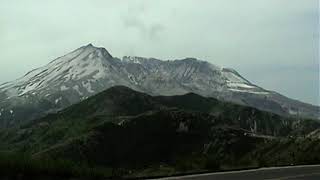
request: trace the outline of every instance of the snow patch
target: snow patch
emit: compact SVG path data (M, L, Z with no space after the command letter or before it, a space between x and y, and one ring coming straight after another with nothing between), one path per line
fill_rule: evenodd
M94 90L93 92L90 81L88 82L82 82L83 87L85 87L87 91L87 92L92 93L96 92Z
M61 91L64 91L70 89L64 85L63 84L60 88Z
M39 85L38 83L32 83L34 84L31 83L27 85L19 95L20 96L25 94L36 89L36 87L40 86Z
M57 98L59 99L55 99L55 104L58 104L62 99L62 97Z
M82 100L85 100L89 98L86 96L84 97L79 98Z
M129 56L124 56L122 60L120 61L130 62L131 63L142 64L139 59L139 57Z
M233 88L243 88L252 89L257 87L247 84L243 83L239 83L227 82L227 86Z
M256 91L248 90L236 89L230 88L229 90L237 92L242 92L256 94L266 95L270 93L268 92Z

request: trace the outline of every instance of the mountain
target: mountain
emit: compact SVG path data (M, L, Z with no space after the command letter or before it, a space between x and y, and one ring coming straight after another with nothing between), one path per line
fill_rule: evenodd
M137 176L150 175L150 170L168 176L167 171L160 170L163 168L175 173L180 172L211 170L254 167L308 163L318 163L320 159L318 151L320 147L318 134L320 123L314 120L303 120L284 117L253 108L220 101L216 99L204 97L193 93L175 96L153 96L122 86L115 86L60 111L48 115L42 118L31 121L22 126L9 128L0 130L0 152L28 153L33 159L40 160L49 158L70 160L77 163L71 166L78 166L82 162L93 167L120 168L124 170L124 175ZM139 174L147 170L146 174ZM295 154L293 159L291 152Z
M47 65L31 71L24 76L16 80L0 85L0 128L7 127L26 122L43 116L49 113L58 111L88 98L113 86L120 85L126 86L138 91L147 93L154 96L161 95L180 95L192 92L207 97L213 97L221 100L249 106L281 115L308 118L319 119L319 107L314 106L290 99L275 92L269 91L252 84L233 69L223 68L213 65L207 62L191 58L180 60L164 61L152 58L132 57L125 56L121 59L111 56L109 52L104 48L100 48L89 45L81 47L70 53L54 60Z

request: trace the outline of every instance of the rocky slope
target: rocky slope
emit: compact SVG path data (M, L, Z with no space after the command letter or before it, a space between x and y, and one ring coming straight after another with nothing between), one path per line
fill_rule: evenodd
M108 88L117 85L123 85L131 88L135 90L147 93L151 95L179 95L192 92L208 97L214 97L224 101L228 101L257 108L263 110L287 116L294 116L319 119L319 107L314 106L293 100L283 96L275 92L265 90L251 83L240 75L235 70L218 67L207 62L191 58L180 60L164 61L152 58L132 57L126 56L120 59L111 56L107 49L94 47L93 45L89 44L78 49L64 56L58 58L51 62L47 65L34 70L19 79L0 85L0 127L7 127L41 117L48 113L57 111L79 102Z

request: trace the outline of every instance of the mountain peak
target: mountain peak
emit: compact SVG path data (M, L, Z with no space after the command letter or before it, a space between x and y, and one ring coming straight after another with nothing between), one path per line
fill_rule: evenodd
M91 43L90 43L86 45L81 47L80 50L82 50L82 54L83 52L90 53L88 54L94 53L100 56L102 56L106 58L112 58L111 54L103 47L99 47L95 46Z
M86 47L94 47L92 43L88 43L90 44L86 45Z
M92 43L88 43L90 44L84 45L77 49L95 49L99 47L95 47Z

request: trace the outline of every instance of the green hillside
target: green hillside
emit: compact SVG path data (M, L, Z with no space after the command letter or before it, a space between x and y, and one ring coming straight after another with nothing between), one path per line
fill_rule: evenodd
M162 176L180 173L185 173L261 167L266 166L320 163L319 139L308 135L320 128L320 122L310 120L292 119L260 111L256 109L219 101L212 98L207 98L194 94L166 97L162 96L154 97L118 85L99 94L59 112L31 122L22 126L0 131L0 149L3 154L11 153L10 157L23 154L22 162L13 158L0 158L0 164L5 170L9 163L15 167L21 167L8 172L8 176L16 171L29 175L31 170L34 176L41 174L50 176L59 170L62 161L69 165L60 173L61 177L86 176L108 177L113 176L133 177L146 176ZM41 162L47 162L47 165L41 166ZM32 168L23 168L25 165Z

